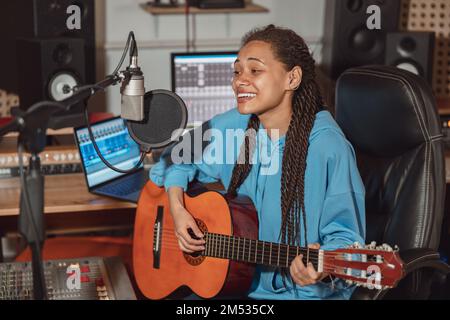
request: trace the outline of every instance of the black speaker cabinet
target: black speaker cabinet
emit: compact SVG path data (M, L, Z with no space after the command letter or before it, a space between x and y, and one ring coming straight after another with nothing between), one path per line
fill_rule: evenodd
M324 32L323 55L322 64L325 71L331 78L336 79L346 69L352 67L369 64L383 64L385 55L385 42L387 32L392 32L398 30L400 8L400 0L326 0L326 7ZM367 26L367 21L372 15L372 13L367 13L367 8L372 5L376 5L379 9L380 29L369 29Z
M2 72L0 76L0 88L4 89L11 92L18 92L18 85L19 81L18 77L24 75L17 72L16 66L17 66L16 58L18 54L16 50L16 40L19 38L57 38L64 37L82 39L84 42L84 58L85 62L84 67L85 81L88 83L95 83L95 52L95 9L94 0L15 0L13 1L2 1L0 12L0 68ZM72 16L72 11L67 12L68 7L75 4L80 10L80 29L70 29L67 24L68 19Z
M43 100L60 101L69 97L72 93L70 89L75 86L84 84L86 81L84 51L84 40L75 38L33 38L29 39L17 39L17 46L18 51L17 60L17 69L20 75L18 91L20 98L20 105L21 109L25 110L35 103ZM81 118L82 104L72 109L69 113L63 113L68 116L73 115L79 119ZM75 125L69 118L67 125ZM65 123L57 126L62 127L66 126ZM57 129L56 125L51 125L52 128ZM60 111L56 115L62 116Z
M407 70L424 78L432 85L433 71L433 58L434 54L435 32L396 32L387 34L386 47L386 51L385 64Z

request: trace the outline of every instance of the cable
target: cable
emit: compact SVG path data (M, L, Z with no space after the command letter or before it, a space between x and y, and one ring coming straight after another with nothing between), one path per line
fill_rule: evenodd
M87 101L84 110L84 115L90 139L93 145L96 152L99 157L107 167L117 172L125 174L130 173L137 171L145 159L146 153L141 150L141 156L139 162L132 168L128 170L123 170L116 167L107 161L103 156L95 140L95 137L92 131L91 124L90 126L89 116L87 108ZM135 40L133 31L131 31L128 36L128 38L120 61L116 68L110 77L118 76L118 72L122 65L127 53L130 48L130 42L132 39L134 44ZM134 45L129 54L133 54L133 51L138 49ZM94 87L97 85L91 85ZM89 87L88 85L83 87Z
M139 162L132 168L127 170L123 170L116 167L109 163L103 156L95 140L95 137L92 131L92 129L89 120L89 115L86 107L85 106L84 111L85 121L86 121L90 139L92 143L97 154L106 166L111 169L117 172L126 174L128 173L132 173L137 171L144 160L146 155L146 153L145 152L141 152L141 156Z
M134 33L133 31L129 31L131 32L129 33L125 47L120 61L118 65L114 71L113 71L112 75L116 75L121 67L126 56L126 54L128 50L130 45L130 41L131 39L135 40Z

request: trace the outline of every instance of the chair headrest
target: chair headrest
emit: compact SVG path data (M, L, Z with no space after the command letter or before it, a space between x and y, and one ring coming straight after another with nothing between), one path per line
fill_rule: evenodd
M337 81L336 90L336 120L352 144L363 152L375 156L394 157L425 142L428 142L441 137L441 129L435 99L429 86L423 79L407 71L389 66L381 66L375 65L354 68L346 70Z

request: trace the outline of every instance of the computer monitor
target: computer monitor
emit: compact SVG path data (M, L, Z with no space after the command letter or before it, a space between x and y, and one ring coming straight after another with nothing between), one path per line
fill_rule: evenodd
M237 57L237 51L230 51L226 52L206 52L184 53L171 53L171 60L172 84L172 91L179 95L185 102L188 112L188 127L196 126L216 115L236 107L236 99L231 86L231 81L234 69L233 65Z
M126 170L133 168L139 161L141 156L139 146L131 137L125 124L123 119L119 117L115 117L101 121L91 125L94 137L103 157L110 163L119 169ZM79 149L82 164L86 178L88 187L90 188L124 175L109 168L101 161L94 148L86 126L82 126L74 129L76 142Z

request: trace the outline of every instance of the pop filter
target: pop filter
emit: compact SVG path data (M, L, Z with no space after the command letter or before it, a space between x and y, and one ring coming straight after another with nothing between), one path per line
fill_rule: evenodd
M187 120L187 110L184 102L178 95L170 91L161 89L157 89L145 93L144 98L144 119L141 121L126 121L129 133L133 139L140 145L141 149L148 152L152 149L165 147L177 141L182 134L186 126Z

